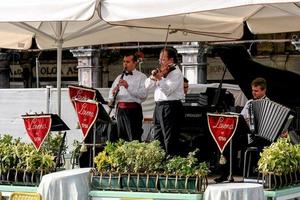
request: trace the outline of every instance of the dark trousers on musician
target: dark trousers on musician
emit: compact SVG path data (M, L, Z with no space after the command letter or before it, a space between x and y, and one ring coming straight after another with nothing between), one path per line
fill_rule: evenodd
M123 139L127 141L137 140L141 141L141 136L143 132L142 124L143 120L143 116L142 109L141 105L137 103L119 103L117 111L117 123L118 135L118 139Z
M160 141L161 145L165 150L168 156L169 155L176 155L180 154L181 149L178 145L178 139L180 131L180 127L183 119L184 119L184 115L183 108L182 104L180 100L175 100L177 101L168 101L156 102L155 110L154 111L154 139Z

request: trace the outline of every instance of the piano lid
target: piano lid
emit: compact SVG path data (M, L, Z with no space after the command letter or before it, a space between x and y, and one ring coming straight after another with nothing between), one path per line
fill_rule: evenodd
M227 68L234 78L241 89L248 99L252 98L251 89L250 85L253 79L257 77L264 77L267 81L267 96L272 100L276 102L280 103L289 107L293 107L300 106L300 94L299 90L300 82L300 75L289 71L272 68L259 63L253 60L248 53L245 47L240 45L221 45L219 46L215 46L214 49L220 57Z

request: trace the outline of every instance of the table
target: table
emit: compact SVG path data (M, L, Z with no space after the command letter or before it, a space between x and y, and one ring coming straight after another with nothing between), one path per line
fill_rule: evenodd
M264 194L263 187L261 184L251 183L226 183L222 184L217 184L209 185L204 193L204 200L255 200L263 200L264 198Z
M194 194L174 193L164 193L144 192L139 192L111 191L90 191L89 195L91 200L99 200L105 198L129 198L148 199L157 199L176 200L202 200L202 194Z
M76 169L66 170L49 174L43 176L40 184L37 191L41 194L44 200L57 200L61 199L66 200L88 200L88 194L90 190L90 186L91 174L90 175L91 168L80 168Z
M300 197L300 186L294 186L296 187L285 188L276 190L268 191L264 191L264 194L266 198L271 198L273 200L285 200Z

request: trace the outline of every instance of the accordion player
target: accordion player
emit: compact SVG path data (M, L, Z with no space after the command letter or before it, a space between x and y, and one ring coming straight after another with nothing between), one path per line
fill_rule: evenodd
M290 109L284 106L273 101L264 99L254 100L250 102L249 109L249 115L250 119L249 124L250 131L254 134L255 138L259 139L263 139L271 143L275 141L281 133L287 131L291 122L293 118L292 113ZM252 142L250 139L250 143Z

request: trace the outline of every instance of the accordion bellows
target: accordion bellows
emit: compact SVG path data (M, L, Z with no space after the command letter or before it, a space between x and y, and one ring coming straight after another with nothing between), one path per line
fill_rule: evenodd
M253 111L254 119L255 134L260 137L262 137L272 142L274 142L277 138L282 132L287 130L292 120L291 110L288 108L282 105L270 100L264 100L266 99L262 100L255 100L251 102Z

